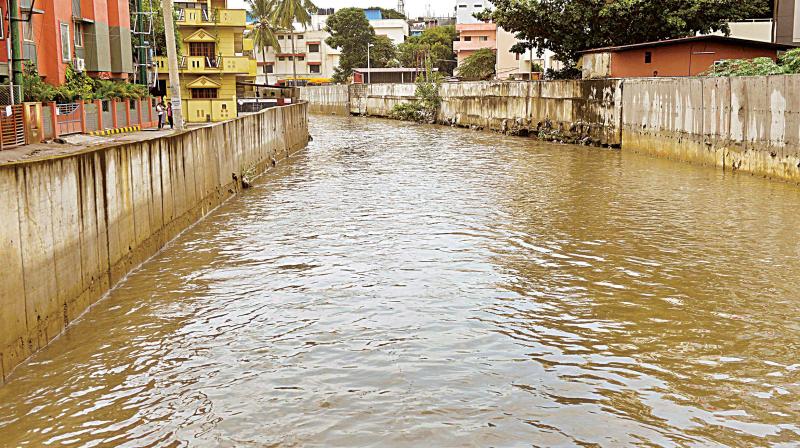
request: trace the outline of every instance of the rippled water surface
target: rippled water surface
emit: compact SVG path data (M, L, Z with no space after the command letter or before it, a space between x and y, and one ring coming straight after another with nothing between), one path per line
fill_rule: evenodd
M493 134L372 119L314 116L310 148L264 177L256 187L224 205L133 274L62 336L20 369L0 391L0 443L4 446L634 446L798 446L800 437L800 187L615 151L545 144Z

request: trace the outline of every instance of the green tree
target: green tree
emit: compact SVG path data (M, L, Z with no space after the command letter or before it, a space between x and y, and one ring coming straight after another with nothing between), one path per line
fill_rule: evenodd
M391 66L396 59L396 49L393 43L389 37L381 35L374 35L372 40L373 46L370 50L370 66L376 68L387 67Z
M458 66L457 73L457 77L467 80L484 80L489 79L495 74L496 66L496 55L494 51L490 49L484 48L477 51L468 57Z
M428 56L432 61L433 67L437 67L440 73L452 74L454 69L456 56L453 50L453 42L456 38L457 34L454 26L440 26L426 29L418 36L409 37L406 41L398 46L398 60L402 66L411 67L422 67Z
M365 67L367 60L367 45L376 41L375 33L364 13L363 9L357 8L342 8L327 18L326 31L331 34L326 40L326 44L333 48L341 49L339 64L335 71L333 78L334 82L345 82L352 73L353 68Z
M568 65L574 65L578 58L578 52L592 48L621 45L690 36L700 32L722 31L729 32L728 22L762 16L769 11L769 0L533 0L493 0L495 10L481 12L478 17L484 19L490 19L522 40L541 50L548 49L553 51L558 59Z
M304 30L311 24L311 14L318 9L310 0L277 0L272 13L272 23L278 27L290 31L291 48L293 56L296 52L295 47L295 42L294 23L297 22L302 26ZM297 81L296 57L292 56L293 74L293 80Z
M271 47L280 52L280 46L275 33L276 29L272 21L272 17L275 4L273 0L248 0L249 13L255 21L251 34L255 47L261 50L262 54L262 60L266 60L267 47ZM263 69L266 76L266 64Z

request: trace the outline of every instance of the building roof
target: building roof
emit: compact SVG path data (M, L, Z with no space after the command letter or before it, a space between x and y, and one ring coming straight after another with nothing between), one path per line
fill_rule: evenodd
M582 51L580 53L618 52L643 48L661 46L665 46L689 42L718 42L745 46L781 50L795 48L791 45L786 45L747 39L737 38L715 35L703 35L672 39L639 43L627 45L596 48Z
M390 67L388 68L353 68L353 72L368 73L406 73L423 72L426 70L422 68L406 67ZM438 68L433 68L432 71L438 71Z

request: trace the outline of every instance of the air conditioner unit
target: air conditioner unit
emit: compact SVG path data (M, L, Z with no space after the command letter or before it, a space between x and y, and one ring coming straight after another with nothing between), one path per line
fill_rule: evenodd
M75 58L74 61L74 68L77 72L81 72L85 71L85 59L81 58Z

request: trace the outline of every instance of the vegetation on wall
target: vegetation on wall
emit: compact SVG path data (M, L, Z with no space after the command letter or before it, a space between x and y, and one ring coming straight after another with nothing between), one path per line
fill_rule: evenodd
M84 73L75 71L70 64L67 67L65 83L57 88L45 82L39 75L35 64L30 63L25 66L23 77L23 91L26 101L44 102L53 101L62 103L80 100L107 99L136 99L148 96L147 86L119 81L91 78Z
M466 58L458 68L456 75L461 79L466 80L484 80L492 78L495 73L496 67L496 55L494 51L486 47L475 52Z
M441 104L441 97L439 92L441 84L442 74L435 72L431 69L432 65L430 58L426 59L426 68L424 76L419 76L416 80L415 99L407 103L396 104L390 113L391 118L407 121L412 121L424 123L434 123Z
M800 48L790 50L778 58L777 63L770 58L766 57L762 57L750 59L738 59L724 60L711 67L704 75L721 77L730 76L757 76L787 74L800 74Z
M440 73L451 75L456 65L455 61L456 56L453 50L453 42L458 38L454 25L427 28L418 36L411 36L397 47L397 55L400 65L406 67L422 67L425 61L429 58Z
M542 51L546 49L554 52L556 58L569 66L574 66L578 58L578 52L592 48L623 45L689 36L714 31L729 32L728 22L762 16L769 12L769 0L518 0L493 0L494 10L481 12L478 16L483 19L490 19L523 41Z
M370 51L370 66L378 68L394 65L396 50L390 39L384 36L377 36L365 15L363 10L359 8L342 8L327 18L326 31L331 34L325 41L330 47L341 49L341 53L338 66L335 70L333 78L335 82L346 82L354 68L362 68L367 66L367 45L371 43L375 46Z

